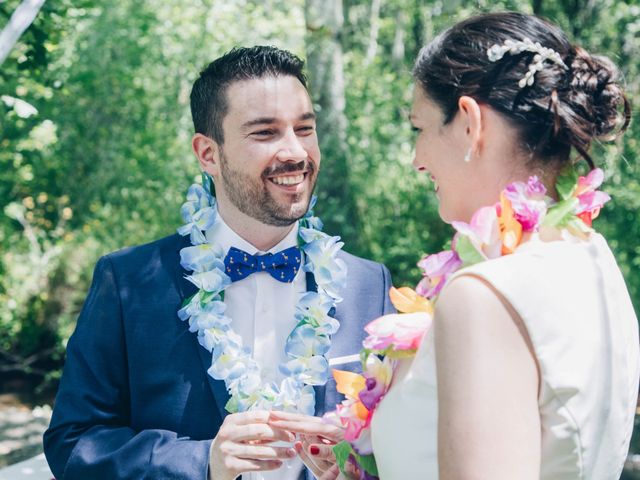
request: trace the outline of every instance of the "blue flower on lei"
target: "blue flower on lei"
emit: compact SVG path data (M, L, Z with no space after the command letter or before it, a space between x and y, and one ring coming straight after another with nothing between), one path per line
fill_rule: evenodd
M183 236L189 234L193 245L198 245L206 242L206 240L202 232L207 230L215 223L217 216L217 211L214 204L212 205L210 194L201 186L197 184L193 184L189 189L187 195L187 202L184 203L181 209L181 215L185 224L178 229L178 233Z
M312 272L319 289L334 299L339 301L341 298L338 292L346 286L347 268L343 260L337 258L337 253L344 245L337 236L331 237L324 234L320 237L306 231L301 233L301 236L314 239L302 247L307 257L307 261L304 267L305 271Z

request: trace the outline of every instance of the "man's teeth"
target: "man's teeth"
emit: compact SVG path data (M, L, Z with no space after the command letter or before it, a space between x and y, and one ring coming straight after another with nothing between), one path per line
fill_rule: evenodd
M293 176L283 176L270 178L272 182L278 185L292 185L300 183L304 180L304 174L301 174Z

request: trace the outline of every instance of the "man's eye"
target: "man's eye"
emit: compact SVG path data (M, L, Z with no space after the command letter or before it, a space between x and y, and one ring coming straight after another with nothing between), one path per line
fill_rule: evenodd
M274 131L270 130L262 130L254 132L253 131L252 135L259 136L269 136L274 134Z
M412 125L411 127L411 131L416 134L419 134L423 130L417 127Z
M311 126L304 126L297 129L298 132L304 134L309 134L315 131L315 127Z

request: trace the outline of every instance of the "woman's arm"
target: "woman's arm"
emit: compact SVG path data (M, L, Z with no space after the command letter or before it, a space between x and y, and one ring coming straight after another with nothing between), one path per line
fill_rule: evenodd
M478 277L468 275L459 277L446 287L438 301L434 320L439 404L438 429L438 455L441 480L510 480L516 480L539 479L541 439L540 421L537 401L539 385L538 367L528 335L518 314L493 287Z

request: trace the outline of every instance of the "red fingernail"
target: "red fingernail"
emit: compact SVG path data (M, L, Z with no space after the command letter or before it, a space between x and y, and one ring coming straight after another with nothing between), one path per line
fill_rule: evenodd
M318 455L320 451L319 447L315 445L311 445L313 446L310 446L310 453L313 455Z

